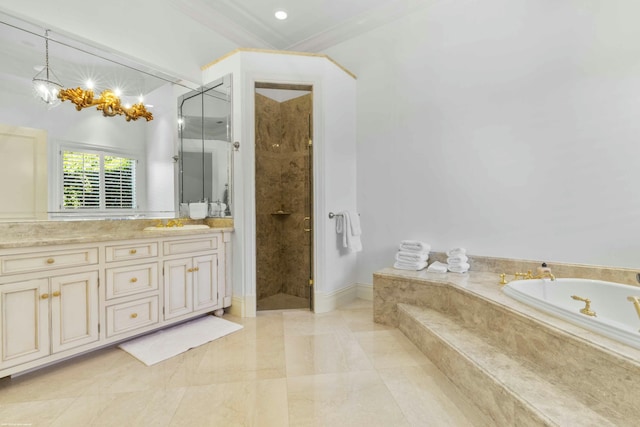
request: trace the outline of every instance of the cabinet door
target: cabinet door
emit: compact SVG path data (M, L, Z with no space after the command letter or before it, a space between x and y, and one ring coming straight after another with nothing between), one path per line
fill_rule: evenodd
M194 272L194 311L209 308L213 308L218 304L217 254L205 255L193 258Z
M44 357L50 353L49 330L49 297L48 290L49 286L48 279L37 279L22 282L0 285L0 348L1 354L0 367L5 368Z
M192 289L193 277L193 266L191 257L184 259L165 261L164 266L164 318L169 319L193 312L193 293Z
M89 272L53 277L51 279L51 315L52 323L51 332L53 353L66 350L97 341L99 337L98 328L98 271Z

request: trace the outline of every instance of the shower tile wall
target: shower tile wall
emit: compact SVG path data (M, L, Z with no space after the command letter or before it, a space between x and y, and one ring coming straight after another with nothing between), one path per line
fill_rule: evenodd
M310 196L310 166L308 144L309 136L309 119L312 105L311 94L280 103L260 94L256 94L256 201L257 251L257 298L261 299L280 293L309 298L308 284L311 244L309 232L305 232L304 216L310 216L311 209ZM280 210L289 215L273 215Z
M310 94L281 103L281 115L283 123L282 148L282 193L284 199L290 207L292 214L287 220L291 225L286 227L283 231L283 265L285 276L283 293L308 298L308 283L310 275L309 266L311 258L311 233L303 230L311 225L308 220L305 225L304 217L311 217L310 167L308 142L309 142L310 117L313 97Z

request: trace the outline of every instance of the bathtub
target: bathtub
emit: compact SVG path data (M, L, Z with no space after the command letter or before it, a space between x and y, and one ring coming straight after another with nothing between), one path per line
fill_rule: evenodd
M503 287L504 293L517 300L538 309L557 316L587 329L634 347L640 349L640 318L633 303L626 298L633 296L640 298L640 287L596 280L563 278L552 281L548 279L518 280L509 283ZM597 314L594 318L580 312L585 306L585 302L572 299L574 295L591 300L591 310Z

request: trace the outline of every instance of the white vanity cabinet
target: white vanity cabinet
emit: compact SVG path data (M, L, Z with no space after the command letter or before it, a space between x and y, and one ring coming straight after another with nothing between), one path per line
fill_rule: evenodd
M202 239L188 241L178 240L164 242L164 255L170 259L165 260L163 268L164 276L164 320L173 319L196 312L208 311L223 307L220 298L220 284L224 283L225 260L221 236L212 236ZM193 256L185 257L185 253Z
M158 250L160 244L157 240L141 241L120 242L105 246L106 267L105 272L105 292L106 338L111 338L133 333L140 330L159 323L159 308L160 292L158 273L159 269Z
M139 238L82 244L49 244L45 246L8 248L0 246L0 378L121 341L231 306L230 285L226 279L227 266L230 249L230 229L220 231L208 230L199 234L181 233L164 235L141 233Z
M0 372L4 369L70 350L87 347L99 340L98 247L76 247L65 250L28 251L0 256Z

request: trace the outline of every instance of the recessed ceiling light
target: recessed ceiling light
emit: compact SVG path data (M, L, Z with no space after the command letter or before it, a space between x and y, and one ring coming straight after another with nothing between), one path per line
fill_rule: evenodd
M284 20L287 19L288 15L286 11L282 10L277 10L274 15L275 15L276 19L280 20Z

